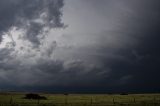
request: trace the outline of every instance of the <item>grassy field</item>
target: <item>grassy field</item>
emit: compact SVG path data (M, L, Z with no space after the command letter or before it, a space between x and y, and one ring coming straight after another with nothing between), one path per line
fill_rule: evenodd
M25 96L25 94L21 93L1 93L0 96L0 106L160 106L160 94L136 94L122 95L114 94L116 95L98 94L72 94L68 95L58 94L39 94L48 98L46 99L48 100L31 100L23 99Z

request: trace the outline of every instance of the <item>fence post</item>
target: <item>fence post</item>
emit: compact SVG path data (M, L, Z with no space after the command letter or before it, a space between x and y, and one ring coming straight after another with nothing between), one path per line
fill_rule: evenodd
M40 102L39 98L37 104L38 102L38 106Z
M12 105L13 101L12 95L10 99L10 105L11 103Z
M153 99L154 101L154 106L156 106L156 99L155 95Z
M65 95L65 106L68 104L68 95Z
M154 103L156 101L156 97L154 97Z
M115 104L115 98L113 98L113 104Z
M135 97L133 101L134 101L134 104L136 102Z
M91 97L91 106L92 106L93 101Z

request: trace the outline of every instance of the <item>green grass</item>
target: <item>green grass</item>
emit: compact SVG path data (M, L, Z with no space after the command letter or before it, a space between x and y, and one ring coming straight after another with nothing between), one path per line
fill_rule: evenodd
M47 97L47 100L27 100L22 98L26 95L25 94L19 93L1 93L0 96L0 106L160 106L160 94L139 94L121 95L116 95L98 94L71 94L67 96L62 94L40 94L43 96Z

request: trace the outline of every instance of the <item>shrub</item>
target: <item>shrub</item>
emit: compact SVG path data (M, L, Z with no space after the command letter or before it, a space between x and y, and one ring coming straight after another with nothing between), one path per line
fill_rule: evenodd
M64 93L64 95L68 96L69 94L68 93Z
M120 93L120 95L128 95L128 93Z
M45 100L48 99L44 96L40 96L39 94L28 93L30 94L26 94L24 98L25 99L30 99L41 100Z

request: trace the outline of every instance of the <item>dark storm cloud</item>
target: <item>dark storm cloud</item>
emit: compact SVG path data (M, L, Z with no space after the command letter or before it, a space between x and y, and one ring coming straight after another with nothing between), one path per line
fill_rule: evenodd
M83 61L79 60L67 61L62 61L49 59L41 57L42 58L34 59L35 63L24 64L23 62L24 60L20 61L22 60L15 59L16 55L12 56L13 54L12 50L10 49L3 49L0 55L4 57L2 59L1 57L0 66L0 80L1 78L0 84L3 86L0 86L2 89L4 85L9 86L7 85L11 85L14 87L25 87L26 89L30 87L35 87L33 90L38 90L38 88L36 89L36 86L46 87L47 86L52 88L61 87L69 87L73 86L80 87L92 87L100 83L103 79L108 77L109 69L105 69L104 71L104 67L94 66L87 64ZM46 53L46 56L48 56L48 53ZM45 56L44 53L43 56ZM30 57L33 58L35 57Z
M21 28L26 31L25 36L29 41L37 45L40 44L40 40L38 36L39 34L43 34L45 32L44 28L48 28L63 27L63 23L61 23L61 18L62 12L61 8L63 7L63 0L13 0L1 0L0 3L0 41L2 41L2 35L7 32L10 28L15 27L19 29L21 29Z
M159 54L160 52L160 41L159 43L160 35L160 2L156 0L150 1L151 0L132 1L122 0L122 2L126 4L127 9L130 10L128 14L121 17L122 18L120 23L121 25L118 30L113 31L113 35L115 34L123 38L119 38L121 39L125 38L126 42L128 40L123 47L117 49L116 52L113 52L114 58L107 58L102 60L104 64L108 65L111 69L110 80L115 83L115 84L120 90L129 91L138 91L142 92L142 91L146 92L149 91L153 92L157 92L160 90L160 86L158 82L160 79L158 76L160 75L160 66L159 68L160 58ZM122 85L118 85L119 81L123 80L121 79L126 79L126 84ZM124 58L115 58L117 55ZM108 52L107 48L106 50L102 51L107 53Z
M160 92L160 84L157 82L160 80L159 76L160 74L159 70L160 70L159 64L160 64L160 45L159 41L160 37L160 2L156 0L150 1L152 0L136 0L132 1L124 0L117 1L117 0L105 0L99 1L93 0L87 0L88 5L86 6L91 6L88 11L92 11L89 13L94 17L87 19L89 16L85 14L87 22L84 19L84 28L88 21L93 23L95 22L96 29L91 31L98 30L98 34L93 34L90 36L86 34L84 35L88 36L88 42L96 39L96 44L89 45L81 47L83 49L77 50L79 54L85 54L86 61L89 57L94 58L93 61L98 61L104 68L95 70L98 72L103 70L110 71L106 74L101 78L100 82L94 82L95 88L104 89L114 91L120 91L153 92ZM107 20L111 21L113 24L106 25L106 31L103 26L99 27L99 23L102 19L104 24ZM102 15L101 18L96 18L96 20L92 19L97 15ZM106 20L103 20L102 16L106 16ZM114 27L110 29L108 27L109 25ZM95 15L94 11L99 12ZM90 30L90 27L85 27ZM102 29L101 32L97 29ZM86 43L83 40L82 43ZM76 41L79 42L79 39ZM92 71L95 75L94 71Z
M157 0L136 0L132 1L124 0L104 0L100 1L94 0L88 0L89 6L93 6L97 11L101 11L103 16L109 14L108 18L113 22L113 28L104 30L104 27L96 29L103 29L103 31L96 31L100 33L95 36L96 44L92 43L87 45L90 40L91 42L94 35L88 37L86 33L87 43L80 39L77 40L78 44L70 48L60 48L58 42L54 41L48 46L39 50L33 55L19 56L19 52L17 52L13 49L7 48L0 50L0 85L10 85L24 88L33 87L34 90L42 89L47 90L47 89L62 88L59 90L71 90L78 91L84 89L87 91L105 91L120 92L124 91L149 92L155 92L160 90L159 80L160 70L159 63L160 65L160 41L159 43L160 35L160 2ZM38 35L43 33L46 27L62 27L61 18L61 9L63 5L63 0L41 0L17 0L13 1L6 0L2 0L0 4L0 12L5 14L0 16L0 33L7 32L11 25L20 28L26 29L26 38L30 41L36 44L40 44L40 39ZM105 9L106 4L109 9L102 12L100 8ZM69 38L69 42L76 42L76 40ZM62 59L57 59L56 52ZM68 58L63 60L63 56L70 57L68 60ZM59 50L63 49L63 50L57 53L57 48ZM29 54L32 50L24 52ZM78 38L81 38L85 36L79 35ZM97 21L104 18L97 19ZM92 20L93 17L89 19Z

